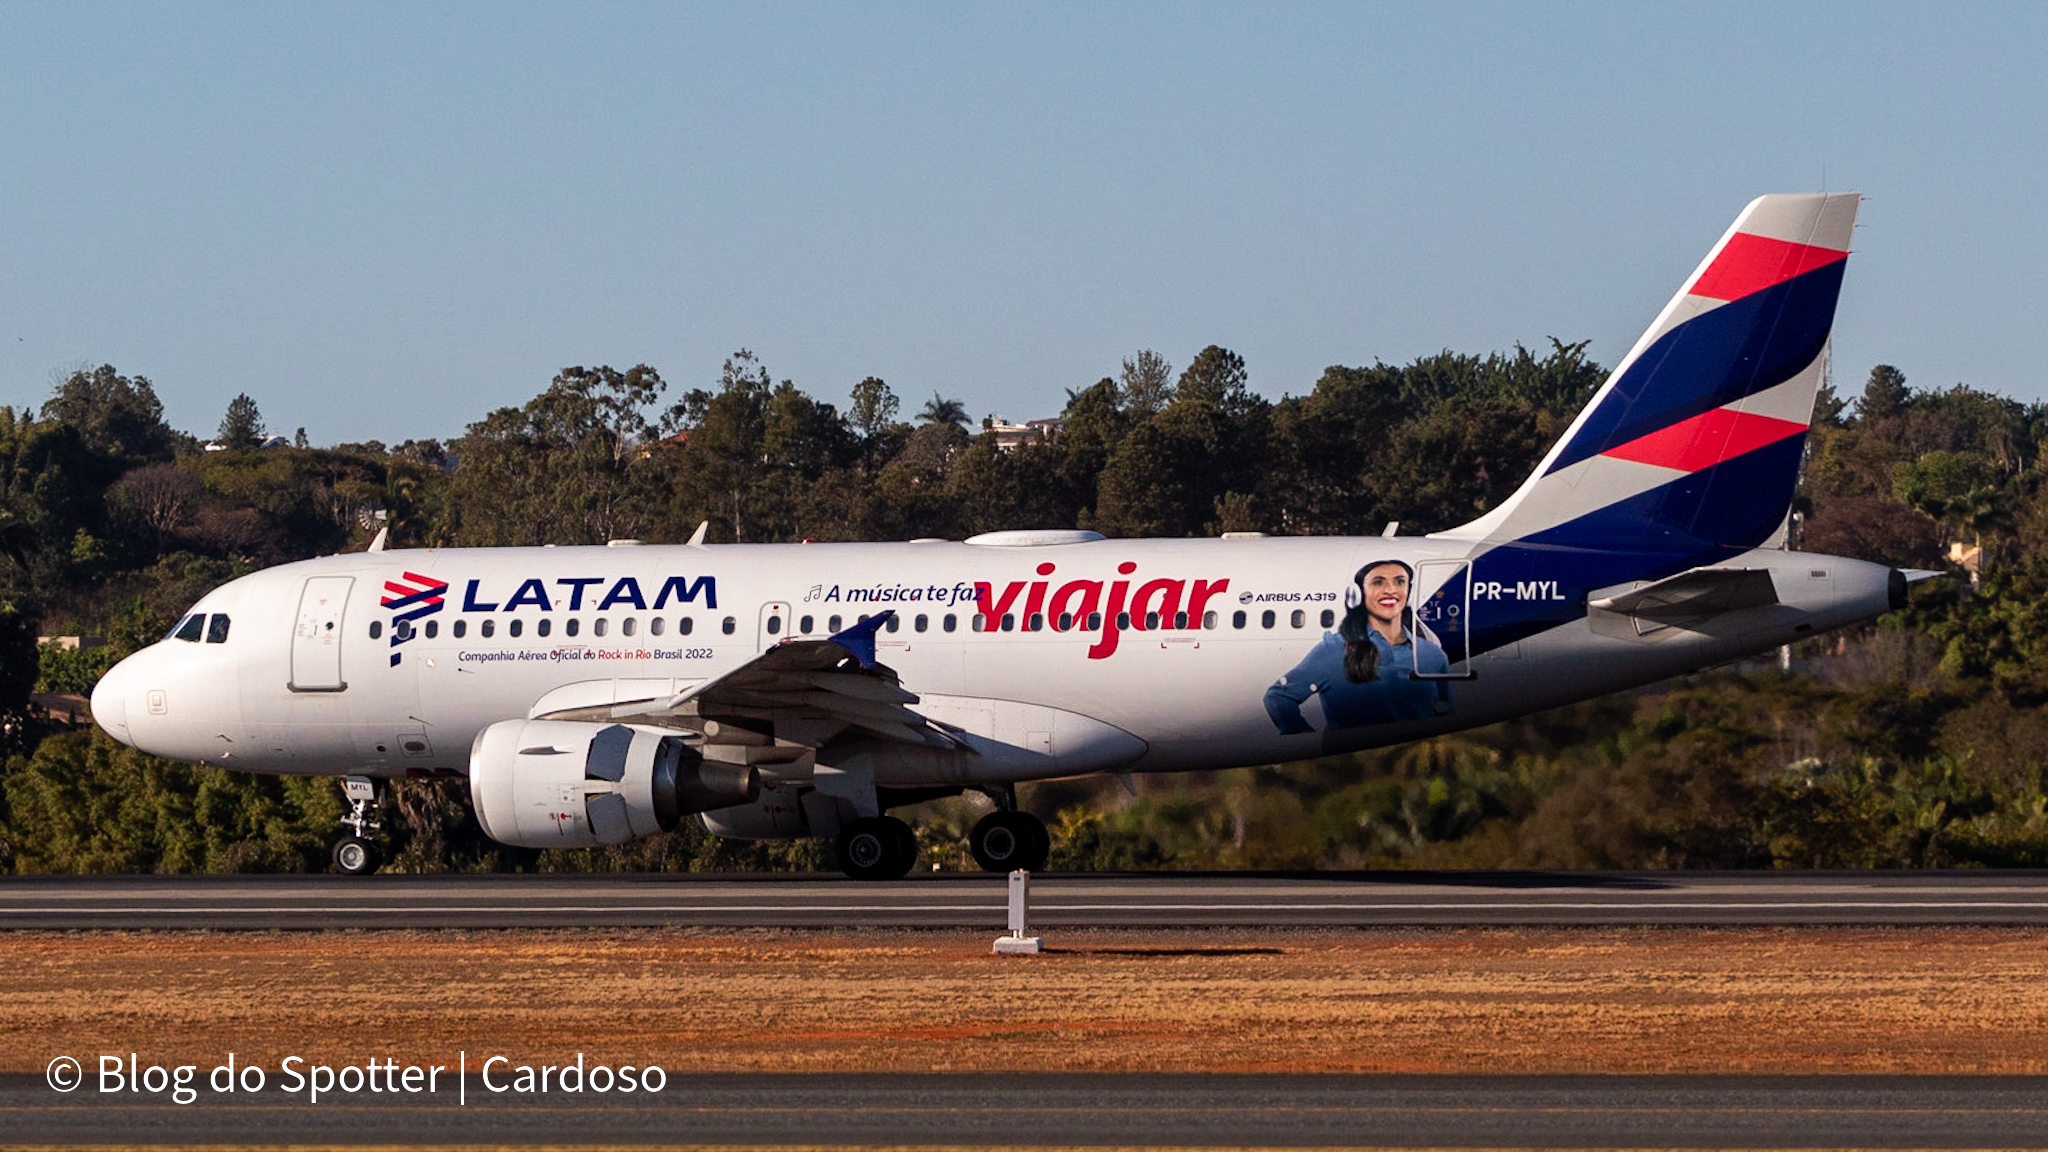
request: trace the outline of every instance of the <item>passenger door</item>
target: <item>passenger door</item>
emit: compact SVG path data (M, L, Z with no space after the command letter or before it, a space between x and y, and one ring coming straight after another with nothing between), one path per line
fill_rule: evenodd
M293 635L289 689L298 692L337 692L347 689L342 677L341 649L346 603L355 578L345 576L319 576L308 578L303 588Z

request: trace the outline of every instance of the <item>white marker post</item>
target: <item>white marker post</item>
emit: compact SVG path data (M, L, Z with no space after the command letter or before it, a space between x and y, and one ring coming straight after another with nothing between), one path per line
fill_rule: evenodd
M1010 934L996 938L993 952L1008 955L1034 955L1042 952L1041 937L1026 935L1026 924L1030 873L1022 869L1009 873L1009 888L1008 919Z

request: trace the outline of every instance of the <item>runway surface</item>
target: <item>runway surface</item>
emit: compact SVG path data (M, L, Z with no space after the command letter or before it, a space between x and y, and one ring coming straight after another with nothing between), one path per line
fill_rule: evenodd
M2048 1142L2048 1079L1998 1077L1510 1077L985 1074L677 1075L654 1097L491 1094L472 1073L461 1105L446 1079L434 1096L335 1095L314 1104L279 1091L201 1098L187 1107L149 1096L98 1095L89 1069L85 1084L68 1096L52 1091L40 1076L0 1076L0 1129L8 1146L48 1144L129 1146L550 1144L589 1147L654 1144L673 1146L1208 1147L2038 1147Z
M1030 922L1034 927L1314 927L1428 925L2021 925L2048 924L2048 872L1464 873L1039 875L1031 880ZM572 876L0 877L0 929L551 928L633 926L931 927L1001 929L1006 923L1006 878L988 874L944 874L876 885L815 876Z

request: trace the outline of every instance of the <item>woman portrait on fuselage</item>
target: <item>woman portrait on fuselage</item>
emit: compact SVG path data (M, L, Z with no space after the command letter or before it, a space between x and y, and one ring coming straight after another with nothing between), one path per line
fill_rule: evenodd
M1345 594L1349 607L1336 632L1326 633L1308 655L1265 692L1264 704L1282 735L1317 731L1301 710L1311 696L1319 696L1328 730L1426 719L1447 714L1451 707L1449 683L1441 679L1416 679L1414 674L1442 676L1450 672L1449 660L1433 635L1417 620L1410 604L1414 570L1399 559L1372 562L1359 570Z

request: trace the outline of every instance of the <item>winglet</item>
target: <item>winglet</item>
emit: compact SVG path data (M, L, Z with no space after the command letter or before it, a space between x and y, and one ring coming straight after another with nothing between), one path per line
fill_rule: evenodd
M380 528L375 537L366 550L373 553L384 551L388 540L388 526Z
M697 527L687 542L688 546L703 546L708 533L709 521L704 519Z
M828 642L839 646L855 657L862 668L873 668L876 663L876 634L895 614L894 609L884 611L829 637Z

